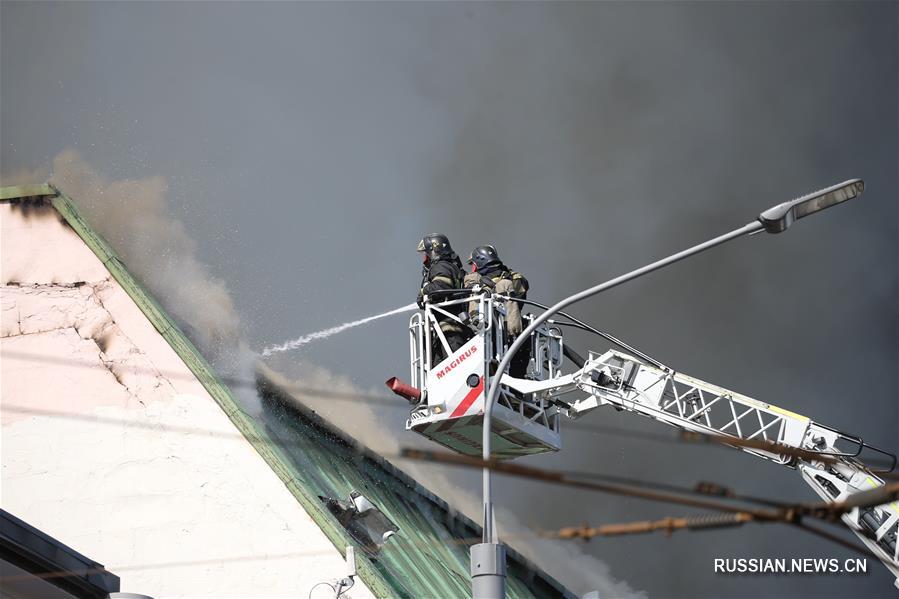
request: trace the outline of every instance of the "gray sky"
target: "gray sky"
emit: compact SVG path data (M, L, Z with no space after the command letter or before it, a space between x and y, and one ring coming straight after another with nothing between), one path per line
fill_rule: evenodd
M897 133L899 122L899 3L378 3L3 3L0 66L0 159L3 173L46 166L67 147L111 179L165 177L171 213L185 224L200 260L229 288L246 339L255 348L409 303L419 281L418 237L434 229L447 233L461 255L478 243L493 242L507 263L529 276L534 300L549 302L749 221L763 208L844 179L862 176L868 185L864 198L800 223L787 234L742 240L584 303L573 312L685 372L784 407L897 451L899 335L899 191ZM750 597L762 592L781 597L889 596L891 579L877 563L868 576L723 577L712 574L713 557L841 557L847 554L789 529L758 527L739 530L603 540L585 546L632 586L660 597ZM528 460L536 465L600 470L687 485L706 478L749 493L799 500L814 499L796 473L731 451L659 444L569 431L561 454ZM325 366L367 389L408 370L404 316L308 346L291 358ZM529 523L550 527L682 515L670 508L502 480L497 493ZM595 412L590 422L664 432L635 416ZM605 350L604 343L575 337L581 347Z

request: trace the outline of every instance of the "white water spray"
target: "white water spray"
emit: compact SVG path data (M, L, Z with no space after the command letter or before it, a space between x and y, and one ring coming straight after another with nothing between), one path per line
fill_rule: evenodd
M373 316L350 322L316 332L304 335L300 337L280 345L271 346L266 348L262 351L262 356L266 357L279 352L289 351L300 347L315 340L324 339L346 330L392 315L417 309L417 304L413 303L408 305Z

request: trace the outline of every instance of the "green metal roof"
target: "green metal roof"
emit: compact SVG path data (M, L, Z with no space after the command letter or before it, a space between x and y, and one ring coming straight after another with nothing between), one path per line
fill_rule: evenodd
M46 196L65 220L90 248L212 396L240 432L250 442L341 554L354 541L319 497L346 499L351 490L361 491L399 525L400 531L376 557L357 552L357 573L375 596L446 599L470 596L468 547L480 537L480 528L466 518L453 513L447 505L377 455L361 447L310 412L289 409L277 398L284 393L261 378L259 387L265 406L263 422L246 413L229 388L220 381L213 369L156 300L130 272L107 241L97 234L81 215L73 201L50 184L0 188L0 201ZM508 594L510 598L576 597L555 581L511 550L508 567ZM292 441L287 444L274 442L270 434Z
M0 200L21 199L33 197L50 196L54 196L58 194L57 190L47 183L41 184L18 186L9 186L0 188Z
M374 567L385 577L400 596L414 598L470 598L469 547L480 541L481 528L466 517L450 509L448 505L377 454L358 444L312 411L294 400L302 398L281 389L262 375L257 375L259 394L263 401L262 417L274 437L281 442L296 467L296 476L302 480L305 488L318 496L345 500L351 491L358 491L383 511L399 528L400 532L386 543L373 561ZM508 552L507 596L511 598L575 597L552 578L543 573L514 550Z

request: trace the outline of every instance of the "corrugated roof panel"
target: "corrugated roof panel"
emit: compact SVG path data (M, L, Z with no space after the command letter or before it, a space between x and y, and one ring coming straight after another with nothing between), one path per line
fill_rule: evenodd
M355 443L320 417L300 404L302 398L291 395L259 374L259 388L263 403L263 418L273 437L281 441L294 466L297 476L316 495L345 501L352 491L359 491L381 509L399 527L400 532L389 540L372 560L375 567L403 597L465 598L470 596L469 547L480 541L481 529L465 517L451 513L447 505L426 491L379 456ZM508 562L507 596L511 598L575 597L558 583L511 550Z

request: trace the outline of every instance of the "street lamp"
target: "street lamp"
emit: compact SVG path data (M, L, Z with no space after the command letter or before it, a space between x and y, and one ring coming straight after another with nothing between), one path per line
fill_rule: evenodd
M570 296L553 305L530 323L514 341L504 355L492 379L485 400L482 440L483 458L486 462L491 459L491 422L493 407L498 396L502 377L516 352L537 328L556 313L577 302L704 251L742 236L760 232L779 233L785 230L796 220L858 196L864 191L864 182L860 179L852 179L781 204L762 212L757 219L737 229ZM482 543L472 546L471 551L472 594L474 599L505 599L505 548L498 542L495 527L491 488L491 470L486 466L483 470L483 508L484 514Z
M777 205L761 213L758 219L764 226L765 230L770 233L779 233L787 229L794 221L837 204L859 196L864 191L864 182L860 179L853 179L812 193L794 200Z

